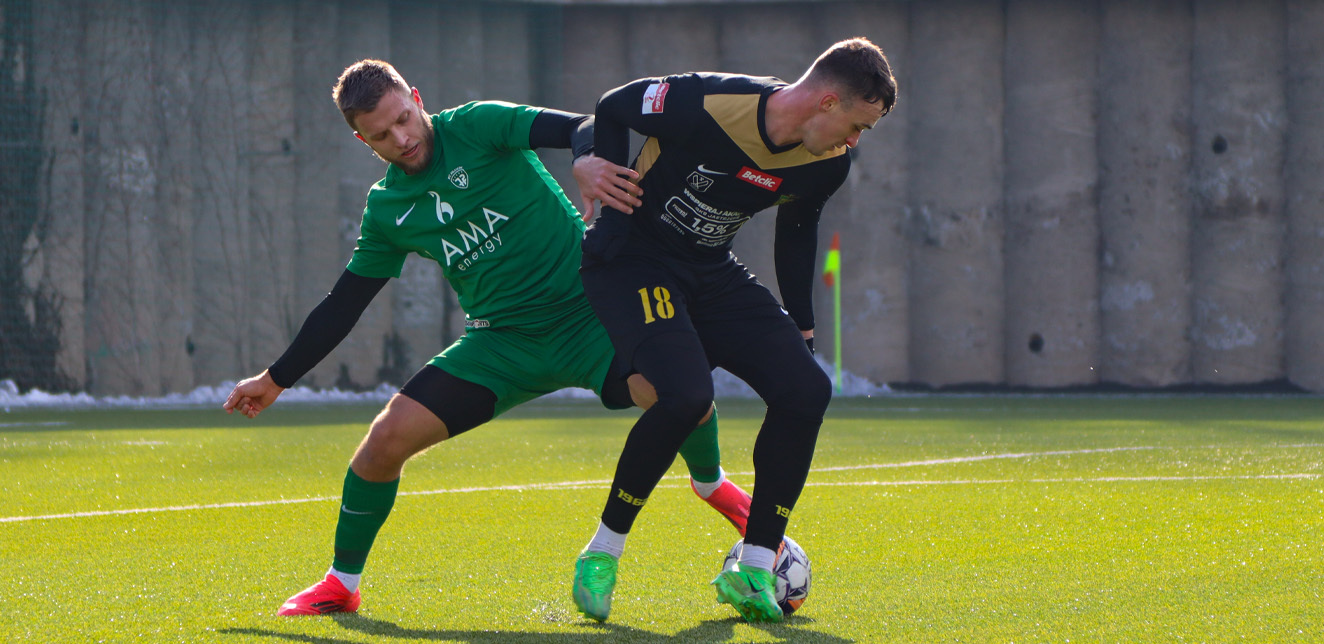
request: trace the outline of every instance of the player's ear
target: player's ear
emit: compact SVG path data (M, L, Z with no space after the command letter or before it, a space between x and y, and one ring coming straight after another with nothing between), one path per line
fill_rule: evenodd
M834 107L838 106L841 102L839 95L836 92L830 91L823 94L820 98L818 105L819 110L825 112L831 111Z
M423 110L423 102L419 93L416 87L411 87L412 98L419 108Z

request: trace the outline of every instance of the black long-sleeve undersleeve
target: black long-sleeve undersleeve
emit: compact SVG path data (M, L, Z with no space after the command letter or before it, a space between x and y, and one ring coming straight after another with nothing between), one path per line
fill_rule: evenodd
M331 291L310 313L286 352L267 369L276 385L288 389L323 359L348 335L372 300L390 279L364 277L345 270Z
M823 203L804 205L794 202L779 207L776 222L774 248L775 268L783 306L801 330L812 330L815 325L812 296L817 250L818 226Z
M591 153L594 148L594 116L573 113L545 108L533 120L530 131L530 148L570 148L575 158Z
M629 101L631 84L608 92L598 102L596 116L602 127L595 127L595 154L600 157L618 165L627 166L629 159L629 127L626 120L619 115L624 111L623 104Z

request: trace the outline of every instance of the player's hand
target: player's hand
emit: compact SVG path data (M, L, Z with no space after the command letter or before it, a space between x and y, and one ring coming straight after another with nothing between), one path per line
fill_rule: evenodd
M239 382L232 391L223 405L223 409L228 413L233 413L236 409L242 414L250 418L254 418L262 411L271 405L285 389L275 384L268 371L264 370L261 374Z
M801 330L802 336L806 343L808 349L812 356L815 352L814 347L814 342L813 329L809 330Z
M590 154L576 159L573 165L573 175L579 186L585 222L590 220L595 212L594 201L600 201L604 205L628 214L633 213L633 208L643 204L639 198L643 193L642 188L635 183L639 178L638 172Z

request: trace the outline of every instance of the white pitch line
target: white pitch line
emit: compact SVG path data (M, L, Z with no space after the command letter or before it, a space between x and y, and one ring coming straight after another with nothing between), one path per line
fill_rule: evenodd
M172 512L208 509L267 506L332 501L338 501L342 498L326 496L295 499L284 499L267 501L234 502L113 510L76 512L60 514L8 517L0 517L0 523L38 520L123 515L162 512ZM510 491L574 489L610 484L610 479L601 481L575 481L538 484L475 487L399 492L397 496L427 495L500 491Z
M1158 476L1034 479L949 480L928 481L924 480L898 481L828 482L807 482L806 487L879 486L969 485L998 484L1057 483L1133 482L1176 482L1199 481L1250 480L1310 480L1324 478L1324 474L1304 473L1289 474L1166 477Z
M841 471L890 468L911 467L943 464L964 463L1000 459L1028 458L1046 456L1069 455L1159 449L1158 447L1145 446L1141 447L1123 447L1017 453L983 455L893 463L815 468L813 472Z
M1209 449L1237 449L1238 446L1163 447L1156 446L1134 446L1130 447L1097 448L1089 449L983 455L892 463L814 468L813 472L844 471L909 467L985 461L989 460L1100 453L1146 450ZM1305 448L1322 447L1324 444L1308 443L1307 444L1287 445L1255 446L1257 449L1280 448Z
M1321 474L1285 474L1277 475L1163 477L1119 477L1007 480L881 481L859 482L808 482L806 486L885 486L1032 483L1089 482L1230 480L1249 479L1321 479ZM325 497L186 505L9 517L0 517L0 523L8 523L41 520L108 516L210 509L253 507L335 501L342 497ZM1161 449L1156 447L1119 447L1076 450L1065 450L984 455L897 463L815 468L814 472L858 470L974 462L988 460L1156 449ZM501 491L573 490L598 487L611 484L611 479L602 479L511 485L471 487L399 492L397 496L413 496ZM662 480L686 479L686 476L671 476ZM753 473L729 473L735 476L745 476Z

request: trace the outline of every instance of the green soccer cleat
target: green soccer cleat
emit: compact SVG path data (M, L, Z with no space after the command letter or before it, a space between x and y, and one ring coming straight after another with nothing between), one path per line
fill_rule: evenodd
M577 558L573 586L573 597L577 607L584 615L599 622L605 621L610 613L612 594L616 581L618 558L607 553L585 551Z
M783 618L783 610L778 606L775 596L775 577L771 571L759 568L743 568L737 563L733 568L722 572L711 583L716 589L719 603L731 604L747 622L780 622Z

